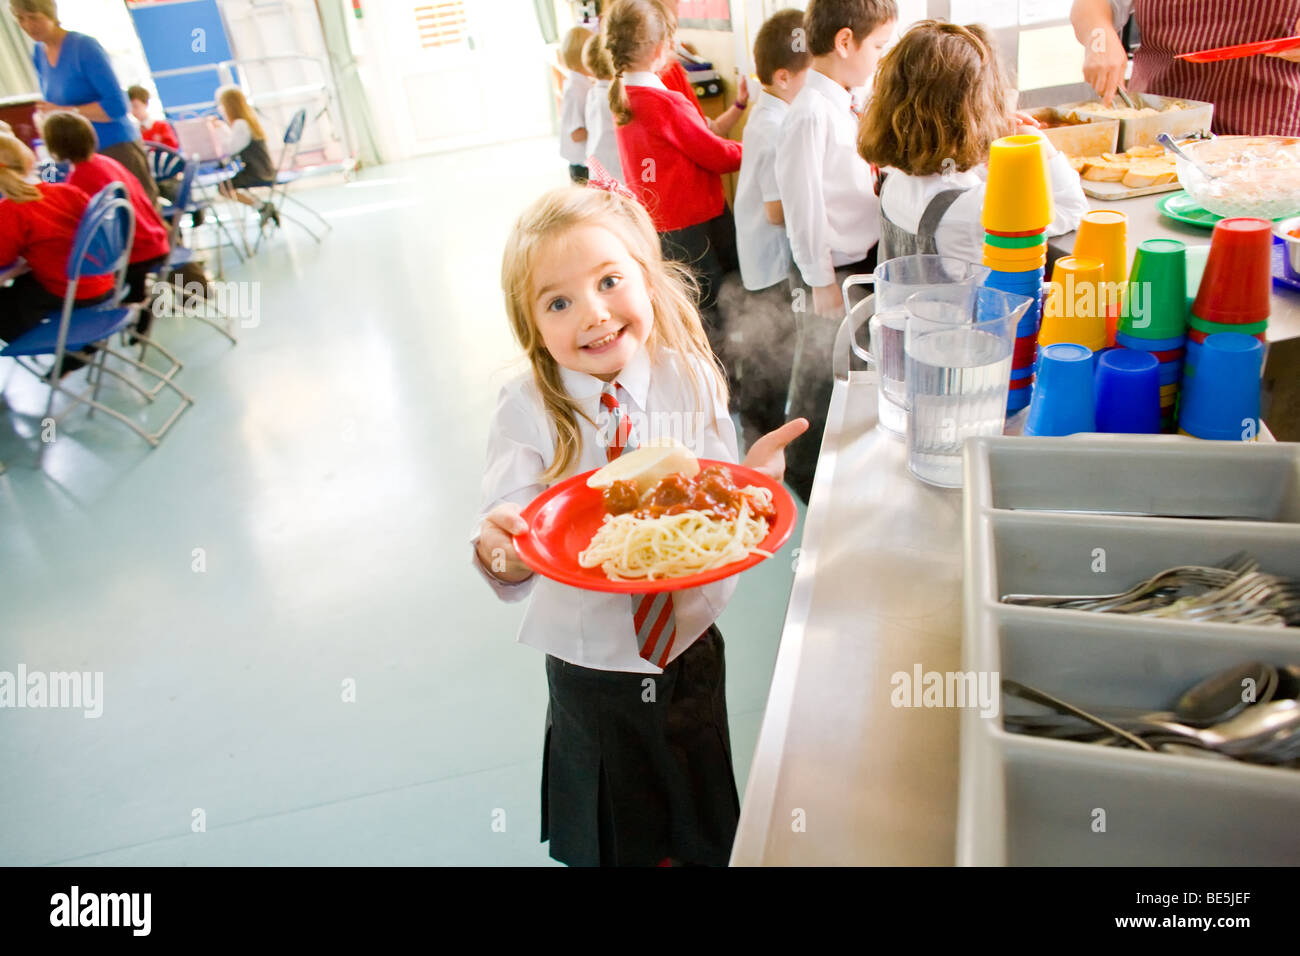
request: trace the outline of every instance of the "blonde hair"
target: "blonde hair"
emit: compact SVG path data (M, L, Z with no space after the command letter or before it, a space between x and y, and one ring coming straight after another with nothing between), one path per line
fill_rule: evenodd
M582 55L582 61L587 70L600 81L611 81L614 76L612 67L601 36L593 35L584 45Z
M588 28L581 26L574 26L565 36L560 47L561 60L568 69L579 73L583 72L583 50L586 43L594 34Z
M623 74L650 55L662 43L671 43L676 31L677 23L675 14L658 0L616 0L606 14L602 24L602 33L614 75L609 93L611 110L619 126L632 121L632 115L623 80Z
M58 18L56 0L10 0L11 8L21 13L42 15L58 24Z
M23 142L11 134L0 134L0 196L12 201L22 203L40 199L41 195L38 189L26 180L35 164L35 156Z
M215 94L216 101L232 122L236 119L242 119L248 122L254 140L265 140L266 136L261 125L246 99L242 91L238 86L230 85L218 88Z
M583 451L578 416L596 425L565 390L559 365L545 346L534 313L534 268L539 250L577 226L601 226L619 238L642 269L653 310L653 324L646 345L652 359L663 349L674 349L688 366L704 369L705 382L693 374L691 383L697 407L705 404L704 386L725 405L728 387L720 364L710 349L696 304L698 286L687 268L662 256L659 238L646 211L639 203L615 193L590 187L571 186L554 189L536 200L518 219L505 248L502 265L502 284L511 330L532 366L533 378L557 437L554 459L541 477L548 483L568 473Z

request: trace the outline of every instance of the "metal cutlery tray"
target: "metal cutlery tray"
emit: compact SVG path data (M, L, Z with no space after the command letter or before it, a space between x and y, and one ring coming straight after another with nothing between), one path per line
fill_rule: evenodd
M1190 563L1213 565L1240 549L1252 552L1269 572L1300 578L1300 444L1209 442L1174 437L1090 435L1056 439L1000 437L970 440L965 450L963 668L967 673L995 672L1083 706L1165 708L1187 687L1215 671L1249 659L1300 666L1300 629L1180 621L1000 604L1001 593L1102 593L1118 591L1166 567ZM1017 735L1004 730L1002 697L996 717L982 717L978 706L962 710L957 857L960 865L1283 865L1300 863L1300 771Z

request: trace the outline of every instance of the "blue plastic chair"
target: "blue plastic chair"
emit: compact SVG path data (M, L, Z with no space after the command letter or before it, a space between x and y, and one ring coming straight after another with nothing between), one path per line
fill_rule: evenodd
M154 397L147 389L115 369L104 366L109 355L143 372L161 377L155 370L109 347L110 338L128 328L137 315L139 304L123 305L125 277L134 236L135 216L124 185L112 182L90 200L79 224L66 271L68 283L61 311L49 314L43 322L8 344L0 356L14 357L20 365L49 385L50 392L43 420L50 420L56 392L70 397L74 403L52 421L59 422L78 404L89 405L91 415L97 408L128 426L154 447L193 400L168 379L166 383L180 396L181 405L154 434L148 432L122 413L97 401L104 373L112 374L152 402ZM67 352L92 347L97 353L91 365L92 383L79 394L63 386L61 376ZM114 293L101 304L77 307L77 288L83 278L113 275ZM53 365L47 370L23 360L46 355L53 356ZM37 460L38 467L49 444L42 441Z
M184 158L178 150L161 143L145 140L143 144L146 152L151 172L156 182L168 181L181 175L183 171L185 162Z
M169 229L170 253L162 274L162 279L167 279L180 269L196 260L195 251L182 244L181 222L183 211L189 207L194 186L200 170L199 160L183 160L180 184L176 196L176 201L170 209L164 212L164 219L168 221ZM237 339L234 333L232 320L217 310L217 320L206 314L209 307L205 292L204 313L185 312L183 300L179 303L183 314L212 326L237 345ZM155 343L149 342L165 354L171 355ZM170 281L161 281L160 286L171 287ZM178 304L173 296L173 315ZM155 291L161 291L156 284Z
M275 211L277 225L279 216L284 216L301 227L319 243L322 239L312 228L286 210L287 203L292 202L297 207L308 212L327 232L333 226L313 209L288 193L289 186L301 178L301 174L294 167L304 131L307 117L306 108L300 108L292 117L284 135L282 152L274 181L269 187L267 201ZM253 252L257 252L265 234L267 222L263 220Z
M196 199L193 184L182 200L178 190L176 201L164 208L162 215L170 224L177 211L192 216L200 212L210 216L215 229L224 235L226 242L222 243L219 237L216 246L218 276L222 273L221 251L223 245L230 245L241 262L245 258L228 225L220 216L212 202L206 198ZM163 144L145 141L145 146L151 170L156 181L168 181L183 176L187 164L201 165L194 159L188 159L179 151ZM194 183L203 184L203 170L197 167L194 174Z
M47 160L38 164L37 173L43 182L54 184L66 182L71 172L71 165L66 162L57 162L53 160Z

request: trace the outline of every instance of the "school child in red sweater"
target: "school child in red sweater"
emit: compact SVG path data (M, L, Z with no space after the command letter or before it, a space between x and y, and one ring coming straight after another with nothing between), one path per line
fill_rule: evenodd
M7 286L0 286L0 341L10 343L61 309L67 289L67 266L78 226L89 202L89 196L75 185L42 183L34 176L35 156L27 146L12 135L0 134L0 265L8 265L22 257L30 269ZM78 286L77 306L91 305L109 298L113 290L113 275L82 277ZM65 356L62 375L85 364L85 356L69 355Z
M664 256L690 266L700 281L700 307L710 345L733 378L724 346L725 335L715 303L725 267L718 250L734 246L734 221L724 198L721 175L739 170L742 150L740 143L720 137L711 131L694 104L679 92L668 89L657 74L672 55L676 16L659 0L616 0L607 13L602 33L615 75L610 87L610 105L618 125L617 136L625 182L648 211L660 236Z
M113 181L120 183L126 188L136 218L133 242L126 275L127 291L125 302L141 302L150 293L145 278L151 273L158 274L169 258L170 245L167 227L137 179L123 166L113 158L97 152L98 142L93 126L79 114L60 112L47 116L43 128L47 148L56 160L69 162L74 166L67 181L92 197ZM147 332L149 309L141 313L141 332Z

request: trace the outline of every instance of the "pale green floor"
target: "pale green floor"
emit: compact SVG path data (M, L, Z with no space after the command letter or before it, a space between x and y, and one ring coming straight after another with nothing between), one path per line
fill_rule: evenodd
M103 671L105 712L97 721L64 709L0 709L0 864L549 864L546 847L538 841L540 757L546 690L542 655L513 642L522 606L500 604L468 565L467 533L476 510L486 427L513 354L499 294L499 255L512 220L530 199L567 176L549 140L423 159L364 172L356 182L304 194L335 226L320 247L289 223L253 263L227 267L227 279L260 282L261 320L234 349L203 325L164 321L157 335L187 362L179 381L198 401L154 452L119 425L73 413L38 472L30 466L44 392L6 360L0 368L8 407L0 412L0 587L0 671ZM745 575L720 626L728 641L728 691L738 786L743 794L775 658L800 528L781 554ZM344 680L356 681L357 703L340 701ZM195 808L206 812L206 833L190 829ZM192 570L197 548L204 549L206 572Z

